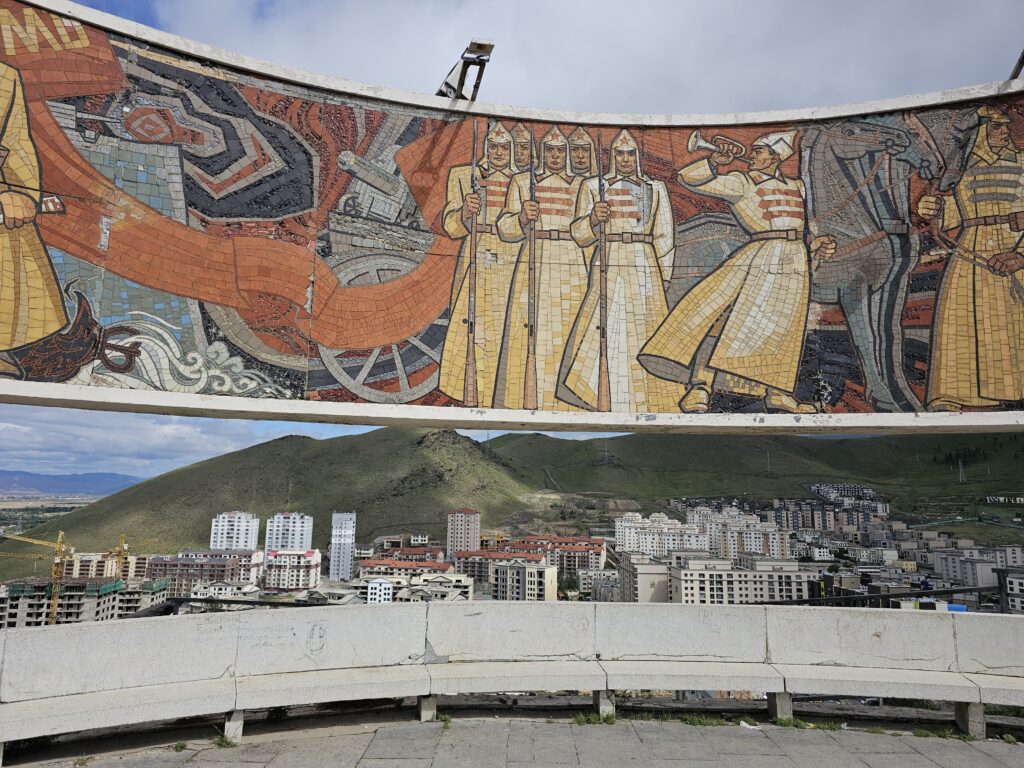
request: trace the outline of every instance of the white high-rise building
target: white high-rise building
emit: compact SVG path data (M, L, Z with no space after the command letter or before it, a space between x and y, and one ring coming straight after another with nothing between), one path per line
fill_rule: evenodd
M308 550L312 548L313 516L291 512L277 513L266 521L265 550Z
M297 591L316 588L320 585L321 567L321 552L317 550L268 550L264 578L264 588L270 591Z
M450 559L454 559L456 553L466 551L476 551L480 549L481 534L480 513L471 509L463 508L447 513L447 546L446 551Z
M332 530L331 537L329 578L333 581L350 581L353 577L353 568L355 544L356 522L356 512L333 512L332 517Z
M212 520L210 542L210 549L223 549L256 550L258 546L258 540L260 520L250 513L239 511L232 511L219 514Z

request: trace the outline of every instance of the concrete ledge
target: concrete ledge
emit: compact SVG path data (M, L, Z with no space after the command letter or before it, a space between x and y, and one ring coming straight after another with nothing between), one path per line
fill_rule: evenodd
M1020 616L1004 615L952 614L956 636L957 658L957 668L960 672L987 675L1004 675L1024 678L1024 644L1021 633L1024 625Z
M767 612L764 606L696 606L673 604L644 605L644 620L638 622L636 609L630 604L598 603L596 607L596 645L600 660L743 662L766 662L767 634Z
M919 698L957 702L980 702L980 692L977 685L960 673L911 670L807 665L786 665L772 664L785 677L785 690L790 693L854 696L874 696L908 698Z
M990 675L966 673L963 675L979 688L981 702L987 704L1018 706L1024 706L1024 679L1000 675Z
M235 679L230 677L217 680L157 685L0 704L0 742L87 730L223 713L235 709Z
M476 603L428 603L426 643L433 659L456 662L541 661L575 661L596 659L595 640L595 605L587 603L567 603L493 602L487 605Z
M656 661L603 661L599 662L607 675L609 689L662 690L739 690L763 692L781 692L786 690L783 676L770 665L754 663Z
M251 709L367 699L380 699L427 695L430 691L430 677L423 665L405 665L401 666L327 670L241 677L237 678L237 696L235 705L237 709Z
M490 662L431 664L426 666L430 676L430 694L493 693L517 691L602 690L606 688L607 677L600 664L595 661L526 661L522 662Z

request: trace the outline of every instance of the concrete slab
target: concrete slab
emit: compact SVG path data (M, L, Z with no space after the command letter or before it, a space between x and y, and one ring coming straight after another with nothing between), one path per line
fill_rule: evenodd
M911 669L937 671L957 670L956 648L953 629L953 615L933 612L897 612L869 609L769 606L767 613L769 663L795 665L830 665L887 669Z
M641 758L641 743L637 734L629 722L619 722L612 725L599 724L578 726L573 724L572 729L577 754L582 766L612 766L619 762Z
M424 665L403 665L394 667L325 670L316 672L298 672L237 678L237 708L248 709L367 699L398 698L429 694L430 679Z
M633 721L633 726L641 742L641 753L647 760L702 761L717 760L718 756L701 734L701 730L695 727L673 722L668 723L637 721Z
M953 614L957 648L957 669L962 672L1024 677L1024 643L1020 643L1021 621L1020 616L967 614Z
M615 690L736 690L764 692L785 691L784 676L770 665L754 663L726 663L683 661L606 661L602 658L600 664L608 676L608 688Z
M1005 768L998 760L977 749L971 744L955 739L927 738L909 736L904 737L908 744L917 752L926 757L941 768Z
M427 640L429 648L435 656L452 661L489 661L508 660L519 661L592 660L596 658L594 604L580 603L494 603L484 606L471 603L455 604L428 603Z
M240 620L238 613L212 613L190 616L132 619L129 638L122 622L96 622L7 630L4 652L4 667L0 685L0 702L11 702L48 697L231 677L234 673ZM68 657L69 649L74 651L74 666L56 662Z
M316 610L296 608L252 612L247 615L238 642L237 675L262 675L323 669L356 668L418 663L423 659L426 630L426 603L389 605L385 611L366 610L365 606L331 606Z
M712 662L766 662L766 608L758 606L694 606L675 604L651 604L642 606L643 619L634 604L598 603L596 607L596 644L601 660L703 661Z
M891 736L855 730L841 730L828 733L830 737L838 743L843 749L855 754L882 754L886 755L914 753L913 749L903 740L897 736Z
M160 685L9 703L0 705L0 742L102 728L222 713L235 709L235 682L232 677L218 680Z
M594 661L523 661L514 663L504 662L480 662L437 664L425 665L430 677L430 694L484 693L493 692L583 690L604 689L606 685L606 675L600 664Z
M1018 744L1008 744L1001 741L988 740L974 742L970 745L978 750L995 759L1008 768L1024 768L1024 745Z
M728 762L732 764L732 755L755 755L760 756L781 755L786 754L776 743L769 739L764 731L725 726L702 728L701 733L711 748L721 756L729 756Z
M442 722L429 722L391 726L378 730L365 752L360 764L369 759L400 759L404 760L421 759L432 760L442 732Z
M792 693L913 698L920 698L947 701L977 702L980 698L979 688L965 676L954 672L933 672L929 671L830 666L772 664L784 676L787 691Z
M325 763L329 762L331 768L355 768L373 737L372 733L290 741L281 745L277 755L267 764L269 768L324 768ZM329 760L324 759L329 755Z
M518 763L537 763L549 765L578 765L579 761L576 753L571 726L567 723L541 723L513 720L509 725L506 753L509 764Z
M890 754L858 754L858 758L870 768L938 768L937 764L917 752L912 753Z

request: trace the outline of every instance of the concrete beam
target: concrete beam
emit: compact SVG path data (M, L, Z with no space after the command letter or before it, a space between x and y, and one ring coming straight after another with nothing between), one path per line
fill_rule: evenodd
M767 693L767 700L769 717L774 720L781 719L791 719L793 716L793 697L792 693L784 692Z
M337 402L192 394L0 379L0 403L96 410L258 420L274 420L390 426L520 430L618 431L709 434L863 433L918 434L923 431L941 433L1024 431L1024 411L968 412L961 413L773 414L712 413L708 414L658 413L562 412Z
M593 702L594 708L599 717L603 718L615 716L615 701L610 691L604 690L595 690L593 693Z
M963 733L977 739L986 739L985 704L971 702L955 702L954 715L957 728Z
M243 735L244 715L243 710L235 710L227 714L224 730L224 736L231 741L235 743L240 743Z
M418 710L420 722L426 722L436 720L438 710L437 703L437 695L418 696Z

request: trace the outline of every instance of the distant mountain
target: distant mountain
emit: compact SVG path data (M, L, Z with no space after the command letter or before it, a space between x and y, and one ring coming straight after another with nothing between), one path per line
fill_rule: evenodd
M48 474L40 474L28 472L0 470L0 494L34 492L41 494L79 494L93 496L103 496L120 491L142 481L144 478L114 473Z
M867 482L892 501L897 511L912 512L917 504L937 496L976 498L993 493L1024 492L1024 434L936 435L829 439L782 436L636 434L607 439L565 440L538 434L506 434L482 444L448 430L385 428L359 435L320 440L292 435L188 466L139 483L25 533L52 541L60 528L79 551L108 550L123 532L130 542L143 542L140 552L172 553L183 546L204 546L209 542L210 519L220 511L249 510L265 520L276 512L290 510L313 515L313 546L328 550L331 511L357 511L357 540L403 531L425 532L444 539L446 511L465 506L482 511L484 529L511 525L527 531L540 524L553 531L606 522L627 499L650 511L671 496L746 495L760 499L808 495L806 484L822 481ZM0 580L22 575L33 567L17 559L1 558ZM11 541L0 544L0 552L39 551ZM966 482L959 482L958 461L964 463Z

